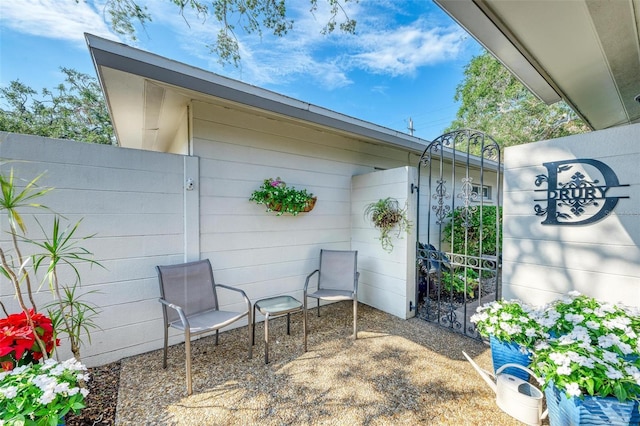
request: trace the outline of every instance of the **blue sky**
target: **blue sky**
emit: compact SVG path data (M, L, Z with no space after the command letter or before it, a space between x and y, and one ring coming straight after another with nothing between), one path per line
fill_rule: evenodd
M67 67L95 76L83 33L87 32L124 43L163 56L395 130L408 133L408 121L411 116L416 136L429 140L439 136L455 117L457 105L454 101L455 88L462 80L464 67L473 56L480 53L480 46L436 5L428 0L364 0L346 5L349 16L357 20L356 36L337 33L325 36L320 31L328 16L324 0L319 0L319 10L311 15L308 0L289 0L288 13L295 20L294 29L283 38L238 33L242 59L240 68L219 65L216 57L208 51L206 44L213 41L218 28L214 20L203 21L187 14L188 25L169 0L141 0L147 7L154 20L138 33L136 41L118 36L111 31L103 16L103 0L14 0L0 2L0 86L5 87L15 79L35 89L53 88L65 79L59 67Z

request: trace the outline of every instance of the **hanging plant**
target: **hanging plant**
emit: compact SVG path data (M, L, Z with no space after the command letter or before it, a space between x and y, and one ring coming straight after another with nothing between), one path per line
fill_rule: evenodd
M406 208L400 208L398 200L390 197L379 200L366 206L364 212L365 217L372 221L373 225L380 230L380 237L382 248L389 253L393 250L393 245L391 241L392 230L397 230L396 237L400 238L403 232L408 232L410 228L411 224L407 218L406 212Z
M254 201L258 204L264 204L267 208L267 212L274 211L279 215L285 213L290 213L295 216L302 212L308 212L312 210L317 200L314 196L305 189L300 190L287 186L285 182L278 177L275 179L271 178L265 179L261 187L253 192L249 201Z

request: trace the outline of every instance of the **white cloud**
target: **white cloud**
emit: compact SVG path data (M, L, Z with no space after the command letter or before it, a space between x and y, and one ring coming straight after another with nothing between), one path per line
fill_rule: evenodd
M293 29L282 39L266 32L261 37L256 34L246 35L240 29L237 35L241 51L241 68L235 69L231 66L222 67L206 45L214 43L220 26L213 16L204 21L189 9L185 9L185 17L180 16L178 9L171 1L140 0L139 4L147 7L153 19L147 25L150 35L156 31L171 34L171 44L160 53L170 58L204 67L209 70L261 86L283 86L301 79L314 82L319 87L332 90L352 84L351 74L356 70L393 76L414 74L419 68L456 58L461 52L466 33L456 27L446 27L429 21L431 6L427 7L420 2L401 2L384 0L345 4L347 16L357 20L357 36L346 35L337 30L334 34L324 35L320 32L330 16L328 2L318 1L318 9L311 15L309 1L292 1L288 3L288 14L295 21ZM104 0L75 1L71 0L0 0L0 18L2 25L22 33L78 43L78 47L85 47L83 33L88 32L105 38L118 40L104 20L103 9ZM149 40L142 29L137 43L126 42L148 50Z
M16 0L0 2L0 20L3 26L24 34L73 42L85 48L84 31L110 39L119 39L109 29L100 13L93 9L91 5L83 1L77 2L73 0Z
M456 58L460 52L467 34L457 27L443 28L439 27L428 29L423 21L419 20L411 25L380 32L370 32L357 38L358 49L361 52L350 55L350 61L352 66L365 69L371 72L389 74L393 76L412 74L420 67L434 64Z

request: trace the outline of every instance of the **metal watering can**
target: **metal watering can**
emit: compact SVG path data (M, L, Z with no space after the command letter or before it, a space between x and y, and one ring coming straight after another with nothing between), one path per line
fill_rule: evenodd
M495 375L482 369L463 351L463 354L466 358L494 392L496 395L496 404L507 414L528 425L540 425L542 420L548 416L548 410L542 411L543 394L539 389L528 382L512 375L502 372L507 368L518 368L525 371L533 377L537 376L529 369L519 364L509 363L502 366L496 371Z

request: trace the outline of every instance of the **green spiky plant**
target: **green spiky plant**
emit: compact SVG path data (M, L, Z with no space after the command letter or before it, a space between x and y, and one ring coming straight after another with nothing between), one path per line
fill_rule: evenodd
M91 258L91 253L77 244L93 236L80 238L74 237L81 221L63 230L58 214L54 216L52 233L48 235L41 224L36 220L44 236L39 240L27 238L27 230L22 212L23 209L41 209L52 211L48 207L38 202L40 198L50 193L54 188L44 188L37 186L42 174L26 183L22 190L17 184L12 168L7 176L0 174L0 211L6 214L11 243L7 246L0 246L0 273L9 280L18 303L24 313L31 328L35 331L35 327L31 318L31 312L39 312L33 296L39 289L34 287L31 275L37 276L38 271L46 267L42 283L47 283L54 300L46 306L57 333L67 334L72 354L80 362L81 331L85 332L90 341L90 329L96 327L94 319L98 312L94 305L82 299L89 293L79 294L76 289L81 280L76 264L82 262L102 266ZM70 267L76 280L71 283L61 282L58 272L62 265ZM28 256L23 255L20 243L25 243L35 248L35 253ZM33 332L35 339L46 359L47 354L37 332ZM5 305L0 300L0 305L5 315L9 315Z

